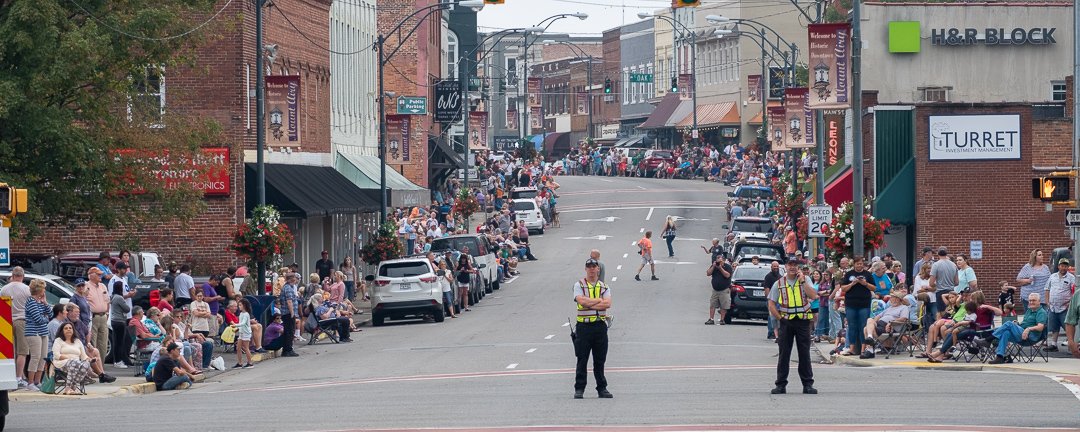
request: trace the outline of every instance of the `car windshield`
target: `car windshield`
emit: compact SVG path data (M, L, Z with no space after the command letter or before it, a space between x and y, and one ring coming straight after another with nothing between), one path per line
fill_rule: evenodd
M739 247L736 254L737 256L746 257L750 257L755 255L762 256L782 256L782 250L778 247L767 245L745 245Z
M475 256L480 256L484 254L484 252L478 243L478 239L473 237L458 237L454 238L442 238L433 240L431 250L448 250L463 251L465 247L468 247L470 255Z
M737 282L744 281L751 281L759 283L764 280L764 277L772 270L768 267L741 266L736 268L732 276L732 280Z
M535 203L527 201L520 202L513 202L513 211L530 211L535 210Z
M408 261L404 262L388 263L379 267L379 275L385 277L393 278L414 277L423 275L430 272L430 267L427 262L419 261Z
M732 226L732 231L747 233L768 233L772 231L772 224L768 221L740 221L736 220Z
M655 151L651 153L651 157L658 158L669 159L673 158L673 156L671 152L667 151Z
M745 187L740 189L736 195L741 198L761 198L766 199L771 198L772 194L771 190L767 189L757 188L749 188Z

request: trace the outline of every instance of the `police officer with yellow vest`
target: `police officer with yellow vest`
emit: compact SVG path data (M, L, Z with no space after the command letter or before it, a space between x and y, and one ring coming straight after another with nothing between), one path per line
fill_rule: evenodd
M818 394L813 385L814 381L809 350L810 346L813 312L810 307L810 302L819 297L809 277L801 271L799 262L793 258L786 263L786 274L774 284L769 293L768 306L771 316L778 322L779 334L779 356L778 360L776 386L770 393L775 394L785 394L788 381L791 351L793 342L797 345L799 362L798 371L805 394Z
M574 399L583 399L587 381L587 365L591 352L593 359L593 369L599 398L612 398L613 396L607 389L607 381L604 374L604 366L608 349L607 322L607 311L611 306L610 290L606 284L599 279L600 268L597 260L590 258L585 263L586 277L575 283L573 290L576 304L576 330L574 338L574 346L577 359L575 381Z

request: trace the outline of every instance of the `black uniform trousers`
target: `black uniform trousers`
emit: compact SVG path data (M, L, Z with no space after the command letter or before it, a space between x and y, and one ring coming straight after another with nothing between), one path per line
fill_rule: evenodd
M810 347L811 320L805 319L782 319L778 322L779 330L779 355L777 367L777 378L775 384L779 387L787 387L790 361L793 341L798 351L798 373L804 387L812 386L814 382L810 355L809 351Z
M593 371L597 386L597 390L607 389L607 382L604 371L608 346L607 324L602 321L576 323L576 338L574 342L575 354L577 358L575 381L575 390L583 391L587 384L587 370L588 362L591 352L593 359Z
M293 340L295 336L295 317L291 314L286 313L282 315L283 333L279 337L284 339L282 346L282 353L290 353L294 352L293 347Z

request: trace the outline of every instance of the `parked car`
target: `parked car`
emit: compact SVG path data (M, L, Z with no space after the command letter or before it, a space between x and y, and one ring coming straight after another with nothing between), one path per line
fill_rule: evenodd
M538 189L535 187L516 187L511 190L511 200L524 199L534 199L538 194Z
M544 234L544 229L545 221L541 211L534 199L514 199L512 205L512 209L516 217L516 221L524 221L526 228L531 231L534 230L540 234Z
M656 170L662 162L672 164L676 161L674 155L670 150L647 150L643 160L646 176L650 177L655 175Z
M58 275L71 282L80 278L87 279L86 271L100 263L98 259L100 252L78 252L61 255L58 259ZM132 252L132 257L130 261L131 267L129 271L134 272L139 279L146 280L153 278L155 265L162 265L159 256L156 252ZM113 251L111 255L111 268L119 261L119 251Z
M420 318L431 315L437 323L445 320L442 291L436 277L435 270L426 257L415 256L380 262L376 273L364 277L369 284L369 293L371 300L372 326L382 326L386 319L401 320L409 317Z
M725 322L730 323L733 318L746 319L767 319L769 314L767 304L767 298L765 294L764 279L771 269L771 264L767 263L754 264L750 263L742 263L735 268L732 277L732 284L730 292L732 297L731 308L725 316ZM784 267L780 267L780 273L784 275Z
M431 251L442 251L449 250L462 251L467 246L470 254L475 258L478 268L483 265L480 275L481 284L487 294L499 288L495 251L495 247L485 235L469 234L464 234L434 239L431 246Z
M769 242L775 233L775 226L770 218L759 217L741 216L736 218L728 225L722 225L722 228L729 230L729 234L734 234L736 238L742 236L743 238L761 240Z
M782 264L786 262L787 257L782 246L758 240L740 238L733 244L729 253L733 262L740 263L752 261L753 257L757 256L761 263L767 264L773 261L777 261Z
M46 290L46 298L49 303L53 305L57 304L68 303L70 299L75 293L75 288L65 280L59 276L44 274L39 274L26 272L24 275L24 283L29 285L31 281L40 279L45 282ZM9 282L11 275L11 269L0 270L0 286L5 285Z
M773 194L771 187L766 186L742 185L737 187L732 191L727 193L728 197L746 200L768 200L772 198Z

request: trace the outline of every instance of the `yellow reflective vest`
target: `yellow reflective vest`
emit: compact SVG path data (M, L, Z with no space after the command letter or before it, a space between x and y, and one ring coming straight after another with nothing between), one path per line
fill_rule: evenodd
M601 281L597 281L596 284L589 284L586 279L581 279L579 283L581 295L592 299L601 298L608 292L608 287ZM602 311L592 310L584 307L580 304L576 304L577 312L577 322L581 323L590 322L594 322L606 319L606 311Z
M789 284L786 277L782 277L777 283L778 295L777 308L782 318L789 319L813 319L813 313L810 307L810 302L803 291L801 285L805 280L795 280L794 284Z

